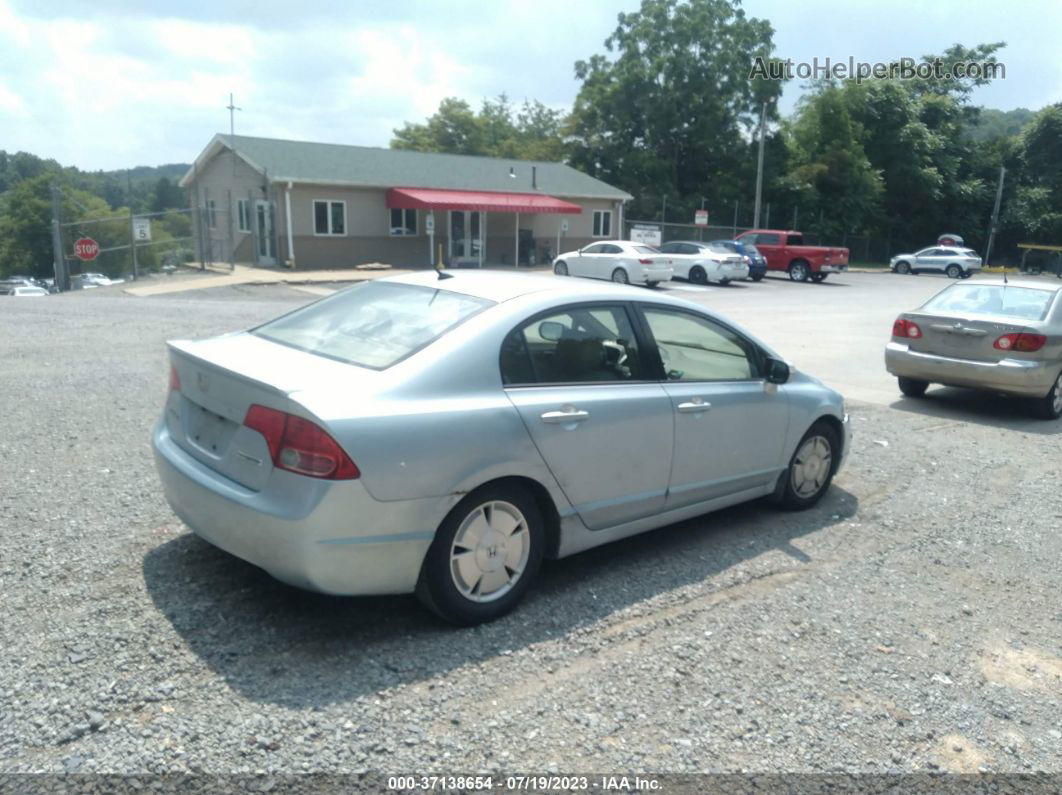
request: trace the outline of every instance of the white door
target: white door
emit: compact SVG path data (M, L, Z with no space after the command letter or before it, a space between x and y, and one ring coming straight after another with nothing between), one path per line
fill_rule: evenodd
M276 254L274 246L274 214L272 203L266 200L257 200L255 204L257 257L256 257L257 264L276 265Z
M485 225L484 213L470 211L450 211L450 222L449 247L450 261L454 263L468 263L474 261L477 265L482 265L482 261Z

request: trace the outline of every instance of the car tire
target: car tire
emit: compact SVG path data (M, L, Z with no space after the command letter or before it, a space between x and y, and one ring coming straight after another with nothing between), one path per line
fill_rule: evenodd
M487 622L498 618L512 610L521 599L540 568L545 542L544 522L536 502L530 493L516 485L498 483L477 489L464 498L443 520L425 557L416 588L417 597L429 609L448 622L466 626ZM485 595L477 591L488 578L493 586ZM478 545L471 546L478 533Z
M752 281L757 282L761 281L764 277L766 275L761 273L756 275L751 276Z
M894 268L894 272L901 275L910 275L912 272L911 265L905 261L897 262Z
M611 280L616 283L621 284L629 284L629 276L624 268L616 268L611 275Z
M568 276L569 274L568 267L566 263L562 261L558 261L554 266L554 271L555 275L562 276Z
M788 271L790 279L797 282L804 282L808 281L810 274L810 268L808 262L801 260L793 261L789 266Z
M820 283L824 282L827 278L829 274L816 273L811 276L813 282Z
M1062 372L1060 372L1053 385L1045 396L1033 401L1033 412L1035 416L1042 419L1051 420L1058 419L1062 414Z
M728 278L723 278L717 283L721 286L725 286L729 285L731 280Z
M915 398L923 397L930 383L924 380L899 376L897 380L899 389L904 396Z
M799 442L782 477L782 486L776 494L779 506L788 510L800 510L810 508L818 502L829 488L841 454L840 438L833 425L820 419L812 425Z
M964 272L961 266L953 263L947 266L945 273L949 278L956 279L961 278Z
M696 284L702 285L707 284L707 276L705 270L700 266L695 266L689 270L689 281Z

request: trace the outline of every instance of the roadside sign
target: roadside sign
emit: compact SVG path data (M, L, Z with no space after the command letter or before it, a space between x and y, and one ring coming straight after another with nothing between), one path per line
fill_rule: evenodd
M83 237L77 240L74 245L74 255L83 261L91 261L96 259L99 253L99 245L93 238Z
M632 226L630 234L630 241L654 246L660 246L663 238L660 227L639 226Z
M429 235L434 233L434 214L428 214L425 218L425 230Z
M569 223L567 219L562 219L560 229L561 233L567 233L569 228Z
M151 240L151 222L149 218L133 218L134 239L139 242L140 241L146 242Z
M707 226L708 224L709 214L707 210L702 209L695 211L695 217L694 224L700 226Z

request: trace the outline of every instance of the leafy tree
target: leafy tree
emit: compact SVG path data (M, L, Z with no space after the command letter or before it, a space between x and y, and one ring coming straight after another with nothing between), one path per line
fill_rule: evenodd
M172 209L184 208L187 203L183 190L167 177L160 177L155 185L151 208L154 213Z

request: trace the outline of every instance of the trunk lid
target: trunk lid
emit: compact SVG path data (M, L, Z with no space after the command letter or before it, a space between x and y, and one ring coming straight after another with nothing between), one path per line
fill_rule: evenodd
M173 341L168 343L170 362L178 377L180 388L169 393L165 413L167 428L175 443L204 465L247 488L256 491L264 487L273 468L268 446L262 434L243 425L248 409L255 404L307 417L292 398L295 392L324 387L353 396L365 393L378 378L378 372L307 353L244 332L202 341Z
M1037 332L1037 329L1026 324L1002 317L964 315L959 313L942 313L912 312L902 315L918 325L922 333L921 338L903 338L913 351L975 361L996 362L1005 358L1022 357L1022 353L994 348L994 344L999 337L1007 333Z

